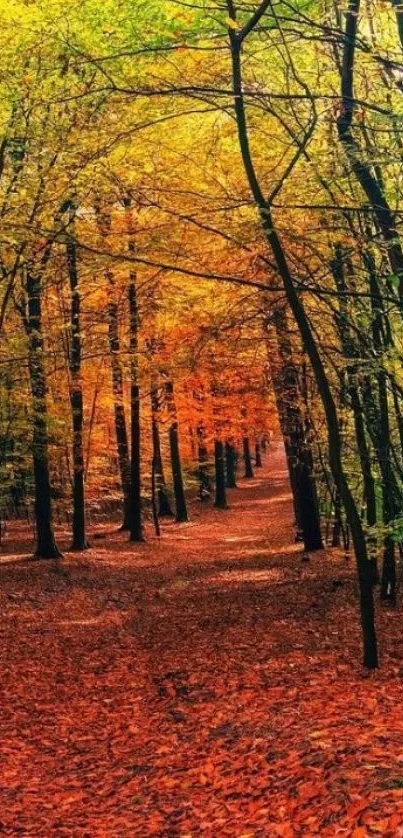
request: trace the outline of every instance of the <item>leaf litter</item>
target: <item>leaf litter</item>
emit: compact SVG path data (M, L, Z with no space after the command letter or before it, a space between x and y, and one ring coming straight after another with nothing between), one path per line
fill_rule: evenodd
M1 718L0 835L35 838L99 838L103 836L179 838L262 838L304 836L403 836L403 751L401 611L379 611L378 622L382 645L382 670L370 675L360 668L360 636L353 562L334 549L312 555L309 564L301 563L301 549L293 543L291 500L284 504L287 482L281 451L273 448L268 466L251 486L245 480L231 494L230 511L193 508L191 539L183 541L181 527L165 523L160 543L150 534L142 547L127 545L124 534L110 532L100 553L95 547L80 557L68 553L62 564L6 561L1 567Z

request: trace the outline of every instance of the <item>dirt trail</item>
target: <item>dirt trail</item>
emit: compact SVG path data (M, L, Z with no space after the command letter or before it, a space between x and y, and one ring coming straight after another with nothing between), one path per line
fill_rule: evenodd
M270 450L265 468L230 493L230 509L223 512L194 504L189 525L164 524L160 543L150 534L146 544L129 546L123 533L109 537L80 558L69 553L61 565L41 562L0 566L1 764L0 791L0 835L36 838L127 838L266 837L398 835L403 818L403 755L401 614L381 614L381 628L385 636L382 671L366 679L359 666L360 644L353 568L335 551L317 553L308 565L301 563L301 548L293 544L291 501L282 448Z

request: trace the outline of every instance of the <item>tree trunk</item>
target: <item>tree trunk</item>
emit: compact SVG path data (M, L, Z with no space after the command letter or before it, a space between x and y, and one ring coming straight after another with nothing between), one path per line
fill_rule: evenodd
M153 453L152 464L151 487L152 513L155 531L156 536L159 538L161 534L160 529L158 511L157 501L156 484L156 465L155 456Z
M184 488L181 464L179 444L179 436L177 415L174 394L173 382L169 380L165 382L165 394L167 407L171 419L169 431L169 437L171 461L172 472L174 492L176 508L176 521L179 523L187 522L188 518Z
M253 478L254 475L250 450L249 437L245 436L243 438L243 449L244 469L245 467L244 474L244 478Z
M208 471L208 451L205 442L205 430L203 425L199 424L197 428L198 446L199 476L199 497L202 502L208 500L210 497L212 489L211 483Z
M283 306L277 306L272 316L276 337L279 359L278 369L274 365L272 374L274 391L279 412L280 424L285 441L285 448L289 467L291 487L293 492L297 526L296 540L303 540L305 551L310 552L323 548L316 488L313 476L312 454L306 437L304 420L300 405L300 396L298 374L293 357L291 342L287 333L286 315Z
M225 445L226 476L226 484L227 488L236 488L236 472L237 456L235 446L231 443L227 441Z
M354 361L359 352L353 341L347 305L347 294L348 290L344 274L346 267L352 276L352 267L341 247L337 246L335 250L335 259L330 263L336 287L340 295L339 309L335 317L336 324L343 353L346 359L346 373L347 391L350 397L354 420L354 425L356 441L364 487L364 493L366 504L366 522L371 529L368 538L371 553L375 546L375 540L372 531L376 524L376 507L375 484L372 472L370 452L366 436L363 416L364 412L364 407L361 394L356 383L357 379L358 365ZM371 559L373 567L374 580L378 579L378 574L376 557Z
M360 609L364 651L364 665L372 670L378 666L377 642L375 628L373 588L373 579L362 524L342 465L340 431L337 412L327 376L304 306L294 285L294 280L272 217L271 210L263 194L254 166L250 150L242 82L241 49L243 41L250 28L235 32L236 24L234 6L231 0L227 0L227 7L230 19L235 23L228 27L228 35L231 48L234 107L237 124L240 149L246 176L261 219L262 227L282 281L287 300L300 333L302 342L309 358L325 413L328 433L329 461L335 483L341 497L353 538L360 591ZM253 29L255 17L251 25Z
M343 41L344 45L341 78L341 103L340 114L337 119L337 127L339 140L344 147L351 169L365 193L385 245L392 272L398 278L400 298L403 298L403 252L394 216L385 194L375 174L365 160L362 150L353 133L353 120L355 103L354 94L354 64L360 6L360 0L350 0L346 16L346 23ZM402 17L398 14L399 34L402 30Z
M108 305L108 330L114 403L114 420L117 446L118 464L123 496L123 517L122 530L130 530L130 459L124 400L123 373L119 358L120 346L118 327L118 308L117 303L111 300Z
M138 336L139 324L135 274L131 271L129 286L130 349L131 363L130 362L131 376L130 401L131 409L131 460L130 483L130 541L137 542L143 541L141 490L141 439L140 416L140 392L138 376Z
M71 343L69 360L70 378L70 401L72 414L73 434L73 515L72 538L72 550L81 551L88 548L85 529L85 499L83 429L84 421L83 394L81 376L81 349L80 298L76 246L71 230L74 224L75 210L74 206L70 204L69 209L69 217L70 225L66 248L66 254L71 296L71 316L70 320L71 332Z
M52 517L50 473L49 471L48 432L47 403L46 398L46 374L44 365L43 350L41 296L41 280L34 273L28 272L26 286L28 306L26 324L28 339L28 365L32 398L33 415L32 420L32 433L33 463L35 494L35 515L37 539L35 557L47 559L61 557L54 535Z
M152 437L155 474L156 492L158 503L158 513L159 517L172 517L173 513L169 501L166 486L161 450L159 427L158 419L159 409L158 381L154 374L151 378L150 395L151 403Z
M376 443L375 447L382 478L383 519L386 526L393 523L394 518L400 518L402 512L401 493L392 467L391 456L391 437L389 415L387 380L385 371L381 368L376 371L376 377L378 388L379 417L376 423ZM379 359L384 351L388 349L387 336L389 330L384 330L384 315L374 259L371 253L366 253L364 260L369 273L373 321L372 326L373 344ZM395 548L394 541L389 533L385 536L381 588L381 600L394 605L396 601L396 581Z
M259 441L256 441L255 446L255 467L257 468L261 468L262 466L261 446Z
M224 443L220 440L215 440L215 507L222 509L226 509L228 508L226 496L225 465L224 452Z

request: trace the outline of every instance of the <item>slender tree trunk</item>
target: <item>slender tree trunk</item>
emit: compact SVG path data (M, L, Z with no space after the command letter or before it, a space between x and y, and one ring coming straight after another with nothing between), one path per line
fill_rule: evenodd
M85 516L84 454L83 437L84 416L83 395L81 376L81 343L80 302L79 281L76 246L72 230L74 224L75 208L71 203L69 209L70 230L67 241L66 254L71 296L71 342L69 363L71 383L70 388L70 401L72 414L73 434L73 515L72 538L72 550L79 551L85 550L89 546L86 539Z
M338 491L336 491L334 507L335 511L335 518L333 527L332 536L331 547L339 547L340 545L342 531L341 512L341 502L340 495Z
M205 442L205 430L203 424L199 424L197 428L198 448L199 476L199 494L201 502L208 500L210 497L212 488L208 470L208 451Z
M108 330L114 403L114 420L117 446L118 464L123 496L123 517L122 530L130 530L130 462L128 438L124 402L124 391L122 367L119 359L120 345L118 327L118 308L117 303L111 300L108 305Z
M32 441L35 494L35 515L37 539L35 557L44 559L61 557L54 535L52 516L51 489L49 467L48 436L48 423L46 393L46 374L44 364L43 351L41 293L41 280L33 272L28 272L26 288L27 294L27 313L26 326L28 337L28 365L32 398L33 415L32 420Z
M227 441L225 444L225 451L226 473L226 484L227 488L236 488L236 472L237 456L235 446L231 442Z
M158 417L159 413L159 400L158 381L156 376L152 374L150 387L151 409L152 431L153 451L155 471L156 494L158 501L158 513L159 517L172 517L173 513L169 501L166 486L161 449L159 427Z
M226 509L228 508L226 496L225 464L224 451L224 443L220 440L215 439L215 444L215 507L222 509Z
M136 290L136 275L131 271L129 286L129 300L131 375L130 402L131 408L131 461L130 484L130 541L137 542L143 541L141 491L141 439L140 416L140 394L138 364L138 333L139 329L137 295Z
M170 418L169 439L173 482L176 510L176 521L179 523L187 522L188 518L184 488L180 455L178 422L174 394L173 382L169 380L165 382L165 394L166 402Z
M353 120L355 104L354 93L354 65L360 7L360 0L349 0L343 43L343 56L341 78L341 103L340 114L337 120L337 126L339 139L345 150L351 169L364 192L373 211L373 215L386 246L386 250L393 274L399 279L399 295L403 298L403 252L393 213L381 185L371 167L366 162L362 150L353 133ZM402 16L398 13L399 34L402 30Z
M391 457L391 436L390 429L387 379L385 371L381 367L376 374L378 389L379 418L377 424L376 443L375 447L382 477L383 519L386 526L392 524L395 517L400 517L402 513L401 495L392 466ZM384 315L374 259L371 253L366 253L364 261L369 272L373 321L372 325L373 345L380 359L384 350L388 348L384 335L389 332L383 328L384 322ZM381 600L394 605L396 601L396 582L395 545L390 533L385 537L381 587Z
M156 459L153 451L152 465L151 488L152 510L153 519L155 531L155 533L159 538L161 533L160 530L157 501L156 484Z
M373 552L376 545L372 530L376 524L376 507L375 482L372 472L370 452L366 436L363 416L364 408L360 392L356 383L357 379L358 365L354 361L359 351L353 340L347 306L347 294L348 290L344 275L346 258L341 247L337 246L335 250L335 258L331 265L336 287L340 295L340 301L339 310L336 316L336 324L347 368L346 375L347 388L350 398L354 421L355 434L364 487L364 493L366 504L366 522L371 529L368 538L370 552ZM375 582L378 578L378 574L376 557L371 557ZM351 275L352 269L351 264L348 268Z
M262 465L261 447L260 442L257 440L255 444L255 464L256 468L261 468L263 464Z
M243 436L243 446L244 472L244 478L253 478L254 475L250 450L249 436Z

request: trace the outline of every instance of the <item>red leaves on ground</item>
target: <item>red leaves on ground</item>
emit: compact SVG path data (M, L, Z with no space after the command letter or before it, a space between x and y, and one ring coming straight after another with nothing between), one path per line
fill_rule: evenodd
M192 523L179 528L168 523L160 544L151 537L146 545L129 546L121 533L79 559L70 555L59 568L45 562L1 566L1 788L0 835L39 838L161 837L293 838L297 836L403 836L403 742L401 642L401 614L380 613L384 668L367 678L359 666L359 633L353 568L336 552L321 553L302 565L299 549L293 545L290 502L281 454L272 452L269 472L231 492L231 511L193 510Z

